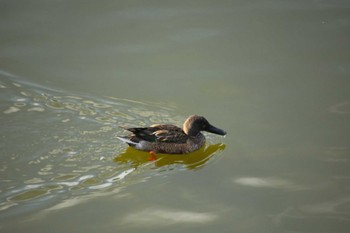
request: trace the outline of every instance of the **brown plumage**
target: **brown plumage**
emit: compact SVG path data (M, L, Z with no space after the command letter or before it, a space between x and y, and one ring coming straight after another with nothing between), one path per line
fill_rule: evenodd
M183 129L180 128L174 125L166 124L156 124L149 127L133 128L122 127L127 130L133 133L128 136L117 137L130 146L143 151L153 151L156 153L179 154L183 154L192 152L202 147L205 142L205 138L201 131L205 131L225 136L226 132L213 126L202 116L192 115L186 119L183 125Z

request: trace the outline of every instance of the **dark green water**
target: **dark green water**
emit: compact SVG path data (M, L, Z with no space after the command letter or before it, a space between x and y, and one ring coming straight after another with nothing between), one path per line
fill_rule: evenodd
M11 1L0 2L0 157L0 231L7 232L216 232L349 232L350 228L350 68L350 4L346 1L181 1L172 2L156 1L139 2L123 1ZM179 125L191 114L203 115L212 123L228 132L227 137L206 134L208 142L205 148L188 156L161 156L157 162L148 162L146 153L139 153L130 149L114 137L125 133L118 125L142 126L158 123L171 123Z

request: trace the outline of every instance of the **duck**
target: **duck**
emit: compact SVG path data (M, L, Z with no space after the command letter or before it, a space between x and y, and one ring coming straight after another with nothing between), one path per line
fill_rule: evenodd
M137 150L151 152L149 153L176 154L187 154L198 150L203 147L206 141L205 136L200 132L204 131L224 136L227 132L210 124L205 117L196 115L190 115L185 121L182 128L171 124L155 124L148 127L135 127L137 128L121 127L124 129L131 132L131 134L126 136L117 136L118 139Z

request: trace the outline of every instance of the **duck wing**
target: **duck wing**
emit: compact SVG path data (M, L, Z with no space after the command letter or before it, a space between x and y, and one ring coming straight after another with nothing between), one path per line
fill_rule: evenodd
M172 125L153 125L150 127L126 128L123 128L133 133L132 137L136 137L139 139L151 142L156 142L177 143L184 143L187 141L188 137L183 131L182 129L176 126Z

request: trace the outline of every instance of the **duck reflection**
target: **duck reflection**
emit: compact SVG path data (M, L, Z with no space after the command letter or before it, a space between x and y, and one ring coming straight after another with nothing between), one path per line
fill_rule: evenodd
M156 158L153 162L155 166L160 167L175 164L183 164L188 169L195 169L200 167L206 164L213 155L217 152L225 149L225 144L219 143L220 144L215 144L207 146L204 146L200 149L194 152L187 154L156 154ZM126 150L115 158L114 161L118 163L128 163L132 165L132 167L136 168L141 165L150 162L149 157L150 157L150 153L137 150L129 146Z

